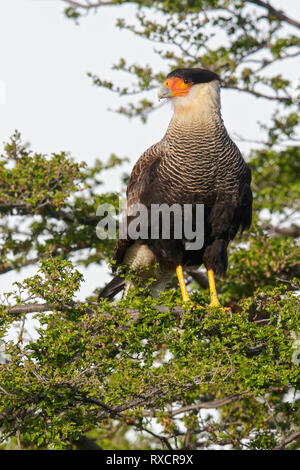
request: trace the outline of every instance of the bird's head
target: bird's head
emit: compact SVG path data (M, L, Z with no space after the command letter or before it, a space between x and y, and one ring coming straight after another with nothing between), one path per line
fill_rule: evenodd
M168 74L158 93L158 99L166 98L171 100L176 108L189 108L200 105L202 108L213 105L219 108L219 93L220 77L215 73L206 69L196 68L183 68L174 70Z

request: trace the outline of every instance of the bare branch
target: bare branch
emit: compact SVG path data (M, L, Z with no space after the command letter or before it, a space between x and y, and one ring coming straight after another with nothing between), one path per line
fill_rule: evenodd
M12 307L7 307L9 313L16 314L26 314L31 313L44 312L51 311L55 309L63 309L74 308L68 305L61 305L53 303L35 304L36 303L32 304L16 305Z
M284 236L296 238L300 237L300 227L296 225L293 225L289 227L283 227L269 226L268 228L270 231L270 236L274 237Z
M283 21L297 28L300 28L300 23L294 19L288 16L281 10L275 8L268 2L261 0L247 0L248 3L251 3L257 6L265 8L269 13L271 15L275 17L281 21ZM65 0L61 0L63 1L71 6L87 10L104 6L114 5L118 4L118 2L111 0L100 0L93 2L86 0L87 1ZM119 2L120 4L124 2Z
M147 428L142 427L141 430L148 433L154 437L160 440L169 450L173 450L171 445L170 444L168 440L165 436L157 434L152 431L147 429Z
M248 393L249 392L245 392L240 394L231 395L219 400L214 400L205 402L201 402L193 405L188 405L174 410L170 412L171 416L173 417L179 414L183 413L197 410L204 409L218 408L226 405L238 400L244 395ZM144 415L145 416L149 415L153 416L153 412L152 411L150 412L145 412Z
M1 393L10 397L13 398L16 396L8 392L0 385L0 395Z
M6 307L8 312L12 314L25 314L34 313L49 312L55 310L63 311L64 310L69 310L75 308L79 308L83 306L80 304L68 304L48 303L44 303L40 304L36 303L29 303L25 304L10 306ZM86 308L86 303L84 307L84 312L90 314L94 314L93 310Z
M70 0L61 0L63 1L66 3L67 3L72 6L80 8L87 10L94 8L100 7L101 6L105 6L112 5L116 3L114 0L100 1L98 1L94 3L89 2L83 3L78 1Z
M0 275L3 274L7 273L7 272L25 267L31 265L35 264L39 262L41 258L35 257L37 258L33 258L22 261L24 262L15 263L9 266L6 265L2 266L0 264Z
M300 435L300 429L291 434L280 442L274 449L275 450L279 450L283 449L283 448L294 440L298 438Z
M276 18L280 20L288 23L293 26L300 29L300 23L297 21L287 16L282 10L278 10L273 7L270 3L262 0L247 0L248 2L264 8L268 10L269 14L276 17Z
M229 89L233 89L239 91L245 92L253 95L259 98L264 98L268 100L273 101L285 103L290 103L293 99L290 97L277 96L275 95L273 96L269 95L256 91L252 89L242 88L238 86L234 85L228 85L224 84L224 88Z

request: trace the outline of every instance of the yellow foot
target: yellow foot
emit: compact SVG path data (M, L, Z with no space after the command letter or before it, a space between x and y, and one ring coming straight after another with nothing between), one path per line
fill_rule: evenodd
M200 305L196 304L192 302L191 301L191 306L192 310L198 309L201 308L199 309L204 309L207 307Z
M231 316L232 315L232 311L231 308L227 307L223 307L219 302L212 302L208 305L205 305L205 306L197 304L190 300L190 298L186 300L184 300L184 305L194 310L195 309L206 309L211 307L216 308L216 307L222 310Z
M193 309L200 308L205 309L206 307L195 303L189 298L187 299L183 299L183 305L181 306Z

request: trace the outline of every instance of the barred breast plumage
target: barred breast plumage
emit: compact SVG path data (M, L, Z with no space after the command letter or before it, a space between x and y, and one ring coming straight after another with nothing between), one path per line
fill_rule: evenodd
M148 149L140 158L133 168L127 190L127 212L134 204L141 203L150 209L151 204L204 204L204 246L199 250L185 250L185 239L157 240L145 239L137 242L129 238L117 240L114 257L118 265L127 264L129 247L136 246L130 249L131 255L129 266L135 266L139 249L146 245L152 253L151 262L159 262L160 269L157 273L166 282L166 278L171 276L178 264L200 266L203 262L207 269L213 269L217 275L224 276L227 266L227 245L235 236L238 230L248 228L251 222L252 195L250 187L251 173L235 143L230 138L224 125L220 112L219 89L218 81L214 78L208 82L202 82L192 87L187 97L174 98L174 114L166 133L162 140ZM136 248L136 257L131 257Z

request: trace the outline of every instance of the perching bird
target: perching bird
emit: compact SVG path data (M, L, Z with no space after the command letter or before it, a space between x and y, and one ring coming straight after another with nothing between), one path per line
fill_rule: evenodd
M214 275L224 277L227 267L227 245L239 232L250 227L252 215L252 193L250 187L251 173L238 148L228 135L221 116L220 93L220 79L218 75L208 70L197 68L182 68L170 72L159 91L159 98L167 98L173 105L174 113L163 139L144 152L133 168L127 190L126 224L135 219L129 212L135 204L143 204L150 211L152 204L177 204L204 205L204 243L202 248L194 250L187 249L187 240L183 237L177 239L171 234L170 239L153 239L145 237L135 240L128 236L124 239L119 238L115 247L114 258L117 267L125 266L122 272L116 275L100 294L99 298L112 298L125 287L125 294L133 285L132 281L125 281L126 266L134 270L147 266L148 270L144 276L154 276L156 281L152 286L152 293L155 297L158 292L165 289L168 282L175 272L178 278L183 300L188 302L189 298L183 275L183 267L204 265L207 270L211 299L210 306L219 306L215 283ZM150 232L151 219L149 216L148 227ZM194 228L196 220L192 220Z

